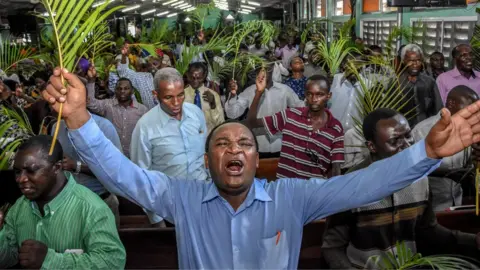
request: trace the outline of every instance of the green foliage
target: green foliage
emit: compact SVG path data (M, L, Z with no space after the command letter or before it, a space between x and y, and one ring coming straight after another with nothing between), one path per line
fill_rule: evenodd
M245 54L241 54L234 60L233 65L233 71L234 76L241 85L245 85L247 82L249 73L255 70L261 68L265 68L268 64L264 58L248 53Z
M305 44L307 41L308 36L314 34L319 35L323 35L326 31L325 27L325 23L329 24L330 20L326 19L314 19L307 24L301 35L301 42Z
M195 9L188 13L190 15L190 19L194 21L196 23L200 25L200 30L203 30L204 23L205 19L211 12L215 10L219 10L215 5L215 4L212 0L210 3L206 4L199 4L195 6Z
M24 60L28 59L34 56L35 52L32 48L20 45L13 42L13 37L7 35L4 39L0 38L0 69L4 71L8 75L12 69L19 63Z
M403 26L397 27L399 26L394 26L396 27L393 27L390 33L387 37L385 49L385 54L389 57L394 57L396 54L396 50L395 52L394 46L396 42L399 38L405 39L408 43L412 43L413 41L413 28L411 27Z
M0 114L6 115L8 120L0 124L0 149L4 149L0 154L0 170L8 169L8 162L13 156L19 146L23 143L26 138L22 136L17 136L15 139L11 140L8 138L13 138L19 134L26 134L30 136L34 135L32 128L24 111L20 109L20 113L13 109L10 109L4 106L0 106L1 110Z
M415 269L429 267L432 269L473 269L474 265L466 260L459 257L444 255L439 255L422 257L420 253L413 254L411 250L407 248L404 242L397 242L396 247L396 257L390 252L386 253L388 256L373 256L370 258L380 270L393 269L397 269L401 270L406 269Z
M321 37L314 51L315 56L313 57L318 58L325 71L327 69L331 77L335 74L339 72L342 64L344 60L354 52L360 52L356 47L352 45L350 38L347 36L340 35L339 39L333 39L329 45L326 39L322 34Z
M101 46L103 40L97 40L85 48L83 44L89 33L93 31L109 16L114 12L124 6L118 6L106 11L109 1L98 7L93 11L89 13L89 9L96 0L79 0L73 1L51 0L41 0L48 14L48 17L40 17L45 19L47 23L52 24L54 39L54 43L58 56L55 64L68 70L74 70L75 68L78 55L85 55L92 46Z

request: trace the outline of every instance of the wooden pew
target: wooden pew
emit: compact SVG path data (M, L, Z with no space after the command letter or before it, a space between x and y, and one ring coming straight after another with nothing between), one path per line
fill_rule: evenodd
M260 159L259 164L259 168L257 168L256 174L255 176L260 179L266 179L270 181L276 180L276 170L277 172L279 158L270 158L266 159Z
M127 250L127 268L131 269L136 268L148 269L155 268L164 269L178 267L175 234L174 228L161 229L153 228L133 228L141 223L141 218L137 217L122 217L122 227L119 231L121 239ZM302 269L317 269L326 267L321 257L321 248L325 226L325 220L320 220L306 225L304 228L299 263L298 267ZM480 217L475 216L474 210L468 210L464 211L458 211L437 213L438 223L450 229L472 233L476 233L480 232ZM433 248L427 243L422 245L429 248ZM429 254L421 250L421 254ZM149 222L144 217L143 221Z

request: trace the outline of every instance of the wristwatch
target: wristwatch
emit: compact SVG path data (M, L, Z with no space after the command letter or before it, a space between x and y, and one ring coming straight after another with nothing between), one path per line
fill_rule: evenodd
M77 166L76 167L75 174L79 174L81 172L81 168L82 164L80 161L77 161L76 164Z

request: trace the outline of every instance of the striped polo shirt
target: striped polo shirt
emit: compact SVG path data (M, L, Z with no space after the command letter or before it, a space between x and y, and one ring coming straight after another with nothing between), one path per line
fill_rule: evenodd
M311 119L308 115L308 107L290 108L279 112L271 116L264 117L263 122L269 136L272 136L279 132L283 133L281 153L277 173L277 178L299 178L303 179L316 178L326 178L328 173L331 169L333 163L339 163L344 162L344 136L343 129L340 122L332 116L329 110L325 109L328 119L326 125L321 129L314 131L312 126Z

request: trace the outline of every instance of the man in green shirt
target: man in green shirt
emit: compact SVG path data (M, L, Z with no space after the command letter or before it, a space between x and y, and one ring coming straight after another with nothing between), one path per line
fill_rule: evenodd
M19 147L14 163L14 168L17 182L23 194L6 214L0 212L0 268L10 267L17 264L24 268L33 269L119 269L124 268L126 253L118 235L113 214L104 202L95 194L86 188L77 184L72 175L67 178L62 169L63 150L58 142L51 156L48 153L52 140L51 136L42 135L33 137Z

